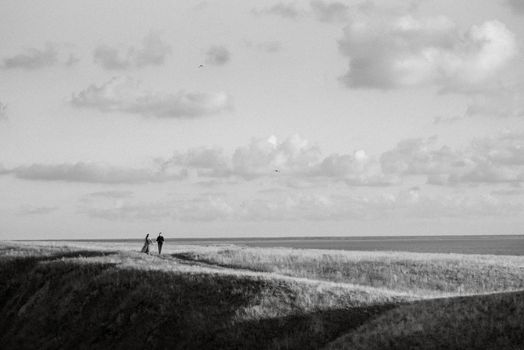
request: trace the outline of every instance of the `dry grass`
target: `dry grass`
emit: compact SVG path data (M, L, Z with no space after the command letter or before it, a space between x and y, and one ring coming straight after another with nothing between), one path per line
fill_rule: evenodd
M497 350L504 349L524 349L524 291L508 293L428 300L400 306L381 315L360 327L356 328L327 346L328 350L343 349L352 349L356 350L373 349L489 349Z
M499 348L518 348L524 332L524 292L465 297L448 297L452 295L492 292L522 288L524 257L476 256L379 252L350 252L314 250L245 248L234 246L168 246L164 256L146 255L135 252L140 248L129 245L48 242L28 243L3 242L0 247L0 343L7 349L42 348L92 348L257 349L319 349L327 344L334 349L473 348L480 343ZM496 340L489 344L487 334ZM448 298L430 300L439 296Z
M356 286L242 270L227 269L182 261L171 257L150 256L134 252L122 252L87 250L63 247L29 247L21 245L4 246L1 254L0 279L8 282L0 287L1 341L5 348L30 348L36 344L41 348L49 348L77 346L89 348L140 348L144 347L194 349L217 348L292 348L315 349L342 334L348 329L359 325L377 313L418 298L408 293L400 293L362 286Z
M508 256L403 253L395 252L369 252L310 250L275 248L270 249L231 247L210 247L191 250L175 255L181 258L229 267L271 272L291 276L355 284L428 295L449 294L472 294L524 289L524 257Z

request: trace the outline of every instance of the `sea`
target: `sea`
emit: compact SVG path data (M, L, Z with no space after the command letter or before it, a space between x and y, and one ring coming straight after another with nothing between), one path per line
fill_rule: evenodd
M366 251L398 251L438 253L481 254L506 255L515 255L524 256L524 235L493 235L469 236L409 236L365 237L290 237L268 238L205 238L194 239L188 238L171 238L166 235L166 244L201 245L233 244L242 246L257 247L283 247L309 249L349 250ZM82 240L86 242L135 243L139 246L144 239L130 239L110 240Z

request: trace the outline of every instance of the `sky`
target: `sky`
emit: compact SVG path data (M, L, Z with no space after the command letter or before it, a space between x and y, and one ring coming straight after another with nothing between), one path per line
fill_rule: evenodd
M163 232L167 238L230 237L524 234L524 2L519 0L257 1L55 1L2 0L0 8L0 239L88 239L141 238L147 233Z

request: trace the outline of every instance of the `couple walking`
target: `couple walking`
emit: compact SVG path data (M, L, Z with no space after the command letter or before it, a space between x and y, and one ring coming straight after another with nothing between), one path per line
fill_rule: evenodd
M154 243L153 242L152 239L149 238L149 234L146 234L144 245L141 251L142 252L148 254L150 254L150 245ZM156 239L156 241L158 246L158 250L159 256L161 253L164 240L164 236L163 238L162 233L161 231Z

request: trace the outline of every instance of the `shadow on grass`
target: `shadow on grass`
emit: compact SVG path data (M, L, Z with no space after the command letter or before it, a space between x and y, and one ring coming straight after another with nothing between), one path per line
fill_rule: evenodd
M330 350L341 349L383 349L387 350L408 349L510 349L515 350L524 348L524 291L516 291L491 294L437 299L419 301L400 306L381 315L360 327L349 332L325 348Z
M98 349L318 349L333 341L329 349L520 349L524 343L524 292L505 293L420 301L402 305L396 304L316 311L306 313L290 312L285 316L243 320L238 318L244 309L257 309L265 295L278 295L271 302L293 302L296 296L289 286L271 280L232 275L154 271L124 268L107 263L62 259L82 256L93 257L111 255L115 252L74 251L56 253L50 256L17 258L0 257L0 342L2 349L57 349L61 348Z
M216 339L226 348L235 349L318 349L345 333L360 326L371 318L395 307L397 305L383 305L379 306L363 307L342 310L340 309L325 310L296 315L248 321L238 324L236 328L227 329L216 335Z
M259 304L260 295L281 287L269 280L235 276L180 273L124 269L113 264L95 263L83 264L75 261L61 260L62 257L95 256L108 255L113 252L76 251L39 258L16 258L0 265L0 276L4 282L0 285L0 341L3 349L54 349L58 348L103 349L317 349L393 306L382 306L324 311L245 321L238 320L237 316L240 309ZM280 293L293 293L290 289L284 288Z
M238 270L242 270L258 272L271 272L271 269L265 268L261 266L260 268L252 267L243 267L238 264L227 264L219 263L210 259L197 258L194 254L186 252L178 253L169 255L174 258L178 259L189 265L199 265L203 264L217 267L228 268L232 268Z

